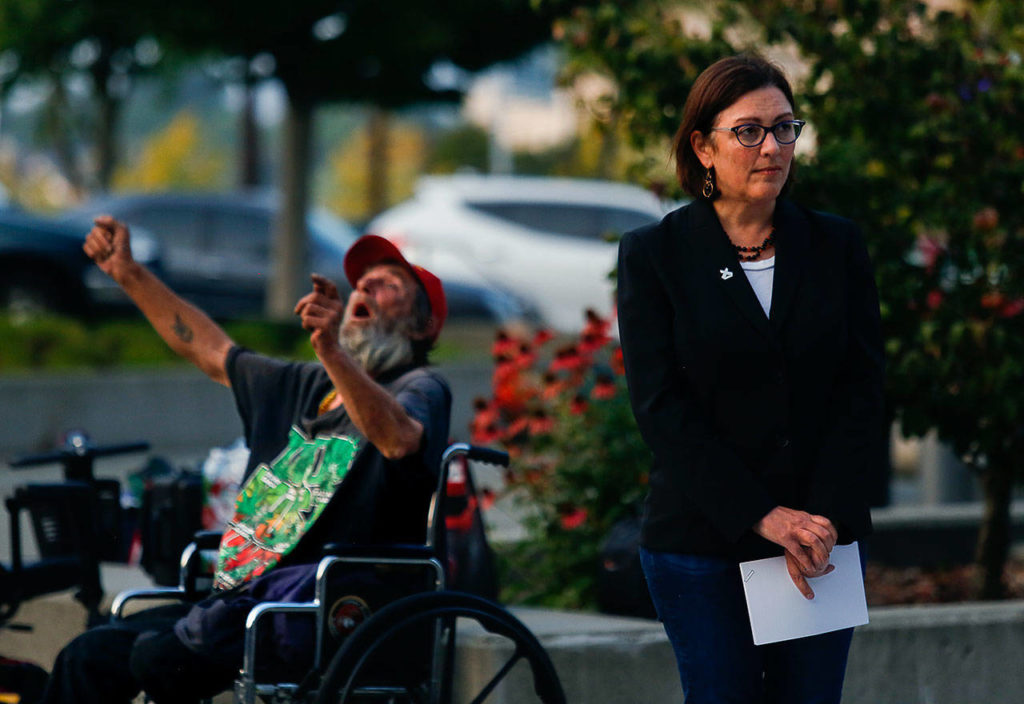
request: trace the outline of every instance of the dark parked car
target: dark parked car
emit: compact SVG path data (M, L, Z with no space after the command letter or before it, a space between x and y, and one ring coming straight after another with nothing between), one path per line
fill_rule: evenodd
M271 238L278 210L278 198L270 191L230 193L159 193L104 197L65 214L64 221L87 224L95 214L106 213L125 221L135 233L144 232L155 238L160 248L165 281L176 291L216 317L259 316L263 310L266 287L271 273ZM532 317L527 305L512 295L468 278L468 273L453 271L435 271L444 281L452 317L476 317L500 322ZM306 222L310 237L310 258L306 268L334 279L343 291L348 291L342 267L343 254L358 235L357 230L341 219L321 209L310 210Z
M91 261L81 249L87 230L81 226L11 210L0 210L0 310L15 315L54 312L79 315L130 305L127 297ZM133 243L133 253L138 259L159 272L161 268L156 243L143 232Z

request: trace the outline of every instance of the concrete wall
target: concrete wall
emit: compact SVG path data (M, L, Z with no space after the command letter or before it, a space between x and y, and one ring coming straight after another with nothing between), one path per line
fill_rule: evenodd
M884 607L870 609L871 624L856 629L849 661L843 704L1010 704L1024 699L1024 600L1000 603L914 607ZM542 642L557 669L570 704L679 704L683 699L670 646L659 623L646 620L537 609L512 610ZM35 626L34 633L0 630L0 653L31 660L49 669L59 648L84 627L84 611L67 593L28 602L14 620ZM507 643L479 628L461 627L459 644L461 692L476 691L508 656ZM488 704L517 704L535 701L525 667L521 667L487 700ZM104 578L109 588L140 586L138 571L107 566Z
M985 510L981 502L938 505L907 505L871 509L875 533L868 539L867 554L869 560L889 565L929 567L972 563ZM1011 504L1011 538L1014 543L1024 543L1024 500L1017 500Z
M70 428L85 428L98 444L148 440L159 452L178 452L227 444L242 432L230 390L211 381L191 367L171 370L128 372L124 371L88 374L4 376L0 380L0 452L6 458L16 454L51 449L60 433Z
M1002 603L876 608L870 612L871 623L855 631L843 704L1007 704L1024 700L1024 601Z
M1024 602L1018 601L1005 603L875 608L870 611L871 624L856 629L849 661L843 704L1002 704L1024 700ZM683 700L671 649L658 622L541 610L514 611L545 645L559 673L569 702L592 704L677 704ZM500 658L504 646L487 633L466 631L460 647L476 672L468 674L465 680L478 683ZM524 671L487 701L495 704L534 701L528 697L529 681Z
M51 449L60 433L70 428L85 428L98 444L148 440L157 453L204 455L209 448L228 444L242 432L230 390L209 381L202 373L190 367L169 370L125 371L88 373L7 375L0 377L0 458L6 459L18 454ZM466 439L473 397L489 393L491 366L484 362L472 364L451 364L439 366L453 388L452 438Z

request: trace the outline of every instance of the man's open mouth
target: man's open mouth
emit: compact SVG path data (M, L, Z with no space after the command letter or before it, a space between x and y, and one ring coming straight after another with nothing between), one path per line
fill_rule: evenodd
M364 303L357 303L354 307L352 313L353 318L358 319L368 319L372 317L372 313L369 307Z

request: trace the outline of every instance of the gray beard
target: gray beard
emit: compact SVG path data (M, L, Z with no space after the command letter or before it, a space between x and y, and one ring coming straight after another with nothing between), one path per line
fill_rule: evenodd
M373 325L364 327L342 325L339 331L339 343L368 374L375 377L398 367L412 364L414 357L412 342L408 335L412 329L411 321L376 321Z

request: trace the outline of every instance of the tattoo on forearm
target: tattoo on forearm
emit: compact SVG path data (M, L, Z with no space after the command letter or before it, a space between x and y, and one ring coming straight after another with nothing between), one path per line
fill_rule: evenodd
M172 329L176 336L185 343L190 343L194 337L192 329L181 319L180 315L176 314Z

